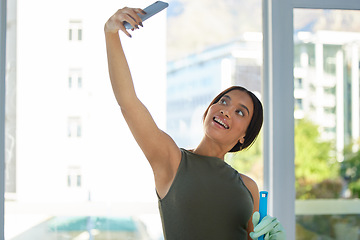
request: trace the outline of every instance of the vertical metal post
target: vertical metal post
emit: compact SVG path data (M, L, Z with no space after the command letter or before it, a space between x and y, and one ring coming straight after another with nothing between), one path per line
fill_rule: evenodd
M7 15L6 0L0 0L0 178L1 176L0 183L0 195L1 193L0 202L0 240L4 240L4 213L5 215L4 206L5 200L4 196L5 190L5 89L6 59L6 37Z
M360 117L359 113L360 105L360 98L359 100L360 92L360 87L359 89L360 84L359 79L360 79L359 68L359 61L360 63L359 52L360 44L353 44L351 51L351 57L352 55L351 62L351 71L352 99L352 121L351 119L352 125L352 140L355 142L360 140ZM353 146L353 151L355 152L359 150L359 146L355 146L354 148Z
M272 113L270 101L270 95L272 91L269 77L271 68L269 58L270 53L268 52L271 50L269 45L270 38L269 34L268 18L269 10L268 12L269 4L269 0L262 0L262 19L263 45L263 56L262 87L263 102L264 112L264 119L263 128L264 140L263 145L264 164L263 162L264 170L263 172L264 176L264 180L263 187L264 185L264 190L269 191L272 184L271 180L272 180L270 168L270 157L272 148L270 138L269 138L272 134L272 130L270 122L272 118ZM269 207L270 213L272 210L271 203Z
M293 8L290 0L263 0L263 32L264 36L263 43L264 54L263 73L264 131L264 185L269 192L269 210L270 214L278 218L286 230L288 240L295 240L295 189L294 154L294 98L293 61Z

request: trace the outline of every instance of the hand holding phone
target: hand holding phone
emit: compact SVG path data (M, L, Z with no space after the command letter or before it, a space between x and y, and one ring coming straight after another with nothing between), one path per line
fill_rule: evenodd
M149 18L158 13L169 6L169 4L161 1L156 1L156 2L150 5L144 9L143 10L147 13L143 15L142 14L138 14L139 17L144 21ZM127 22L124 22L124 25L126 29L132 29L133 27L132 25Z

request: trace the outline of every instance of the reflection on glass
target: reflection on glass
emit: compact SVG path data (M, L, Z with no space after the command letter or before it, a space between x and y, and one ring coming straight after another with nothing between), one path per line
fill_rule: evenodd
M295 121L295 166L297 205L297 239L358 239L359 233L359 209L355 207L356 215L338 206L344 202L348 205L353 203L351 199L360 198L360 185L359 164L360 160L359 115L359 65L360 43L360 30L357 23L360 18L360 13L356 11L324 10L311 10L295 9L294 14L294 87L295 109L294 115ZM328 205L327 215L319 213L319 205ZM311 213L304 213L303 205L311 209ZM330 199L345 199L334 202Z

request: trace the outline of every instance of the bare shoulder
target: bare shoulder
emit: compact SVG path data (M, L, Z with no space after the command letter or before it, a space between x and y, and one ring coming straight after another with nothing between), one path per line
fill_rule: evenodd
M258 189L258 187L256 183L253 179L246 175L242 174L240 174L244 183L244 184L250 189L248 190L253 189L257 191Z
M252 195L255 201L258 199L259 199L259 190L257 184L253 179L246 175L242 174L240 174L245 185L248 188Z

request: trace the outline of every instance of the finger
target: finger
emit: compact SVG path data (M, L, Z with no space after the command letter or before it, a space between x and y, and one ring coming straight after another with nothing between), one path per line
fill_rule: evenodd
M282 240L286 240L286 236L285 232L277 232L279 233L271 234L271 239Z
M260 218L260 213L256 211L256 213L255 211L252 217L252 222L254 227L256 227L259 222Z
M280 235L285 233L285 230L280 222L276 222L278 223L276 224L271 232L272 236L274 234L278 234Z
M259 238L259 237L264 235L264 239L267 240L269 240L272 235L270 237L270 233L269 232L265 232L262 231L258 232L251 232L250 235L251 238L255 239Z
M270 236L270 233L267 233L266 235L265 233L264 240L271 240L272 238L272 236ZM276 238L275 237L275 239L276 239ZM274 239L273 238L273 240L274 240Z
M258 240L258 237L254 235L256 234L253 232L252 232L249 234L252 239L254 240Z
M273 221L269 222L264 222L267 224L263 224L263 222L261 221L258 226L254 229L254 231L256 234L260 234L258 236L264 235L265 234L271 232L274 228L279 222L275 219Z
M137 13L139 13L143 15L147 13L142 9L140 8L134 8L133 10Z
M142 15L146 14L147 13L143 10L139 8L134 8L136 9L133 9L136 14L136 16L134 18L137 23L141 26L143 27L142 23L142 19L140 18L139 14Z
M129 37L132 38L132 36L128 31L124 30L123 32Z
M269 233L265 234L266 235L257 233L254 232L252 232L249 234L252 239L254 240L258 240L259 237L263 235L264 235L264 237L265 240L270 240L270 235Z
M131 24L136 25L133 19L126 13L121 9L120 9L107 21L106 26L109 31L116 32L119 30L123 31L125 34L126 28L124 27L124 23L125 21L130 23Z
M131 35L126 29L122 22L118 25L121 25L119 26L119 30L120 30L126 34L127 36L131 38L132 36Z
M255 228L254 231L255 229L258 230L262 229L266 227L274 221L276 220L277 222L277 219L273 217L269 216L265 216Z
M128 15L124 15L126 16L123 16L119 19L122 19L122 23L124 26L125 22L129 23L132 27L133 28L134 28L138 29L138 25L134 19L130 16Z
M121 13L125 14L122 16L124 19L124 21L126 21L131 24L134 28L138 28L138 24L139 26L141 22L142 24L142 21L138 14L143 14L143 12L141 9L135 8L130 8L124 7L126 8L121 9Z

